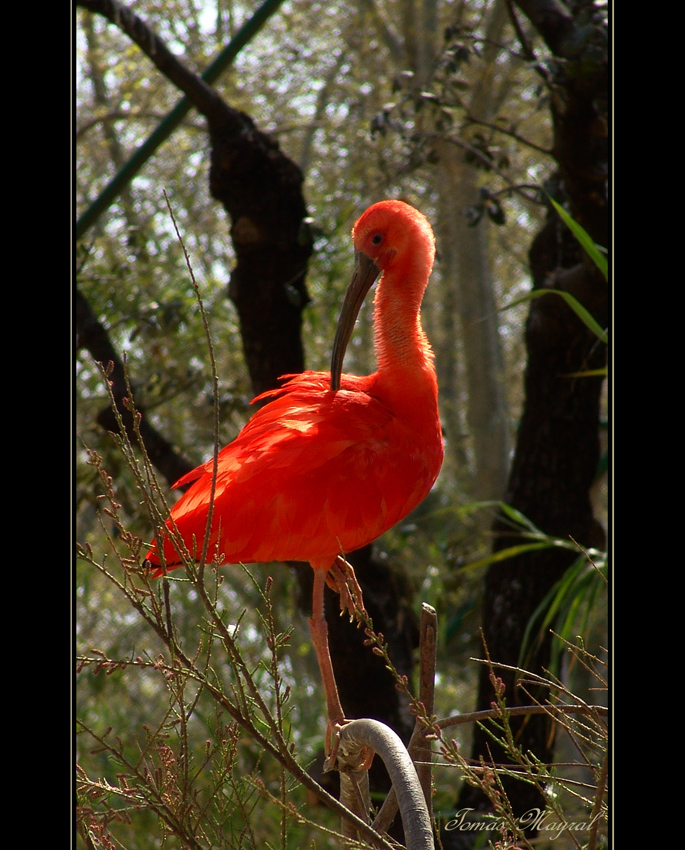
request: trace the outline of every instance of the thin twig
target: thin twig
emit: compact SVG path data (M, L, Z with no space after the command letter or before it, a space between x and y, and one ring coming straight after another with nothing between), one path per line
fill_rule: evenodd
M214 409L214 450L209 506L203 546L198 568L200 581L202 580L209 546L218 468L219 440L219 391L215 355L208 320L204 305L183 239L179 231L166 190L163 191L164 196L177 237L181 246L199 307L209 353L212 379L213 396L215 400Z

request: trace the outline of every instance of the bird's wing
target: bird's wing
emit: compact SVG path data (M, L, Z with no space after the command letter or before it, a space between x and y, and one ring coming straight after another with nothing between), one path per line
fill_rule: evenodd
M330 388L330 373L309 371L292 375L284 375L280 380L285 382L280 387L261 393L252 400L252 404L267 401L271 402L254 414L236 438L219 452L219 467L228 469L245 462L255 461L264 452L275 457L275 448L294 438L297 442L297 434L310 433L312 426L322 417L316 411L317 406ZM214 467L214 459L210 459L183 476L172 485L172 489L181 488L212 472ZM353 377L347 381L346 389L358 391L363 380Z
M337 393L329 392L325 373L305 373L269 395L273 399L256 413L234 441L219 453L216 465L209 558L214 546L230 562L260 562L274 560L322 561L370 542L405 515L407 501L420 501L427 491L424 482L415 481L406 447L397 437L399 427L394 416L381 402L360 390L364 379L346 381ZM212 496L215 461L211 460L180 480L179 484L195 482L172 509L172 517L187 544L192 534L196 548L201 546Z

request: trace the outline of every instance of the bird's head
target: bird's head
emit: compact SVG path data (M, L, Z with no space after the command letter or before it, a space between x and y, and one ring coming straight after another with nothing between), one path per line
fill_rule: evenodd
M395 262L405 261L408 254L414 254L419 247L427 249L431 267L436 249L432 228L424 215L410 205L398 200L385 200L372 205L357 221L352 231L352 236L356 254L361 253L373 261L380 270L384 271Z
M344 356L362 304L369 290L381 273L398 264L407 264L413 260L418 245L423 249L421 261L427 265L426 280L431 268L435 253L435 242L432 229L426 218L417 210L404 202L396 200L386 200L377 203L368 208L355 224L352 233L355 250L355 266L352 278L344 299L333 346L331 366L331 390L339 390Z

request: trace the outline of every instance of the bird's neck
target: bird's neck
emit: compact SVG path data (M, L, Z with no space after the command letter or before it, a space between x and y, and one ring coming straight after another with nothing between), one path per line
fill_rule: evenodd
M425 286L411 288L393 280L394 275L386 273L379 283L374 301L375 321L375 348L378 365L377 380L394 395L401 396L410 404L437 404L437 384L433 352L421 324L420 309ZM430 267L402 271L401 277L407 280L410 274L417 280L427 280ZM398 287L403 287L401 300L397 296Z

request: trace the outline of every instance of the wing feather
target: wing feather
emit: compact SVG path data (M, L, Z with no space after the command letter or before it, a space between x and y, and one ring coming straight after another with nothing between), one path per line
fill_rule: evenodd
M210 559L217 550L227 563L329 559L369 543L397 521L397 510L389 509L388 494L404 508L416 488L426 492L425 482L401 483L413 474L406 468L409 452L406 443L417 437L405 434L401 423L379 400L365 392L367 379L344 376L342 390L330 393L327 373L302 373L277 390L258 397L269 402L257 411L235 440L218 453L209 553ZM170 518L186 542L195 538L198 551L204 539L212 494L213 458L179 480L179 484L193 483L172 510ZM172 566L179 558L165 540L165 560ZM153 551L151 560L159 559Z

